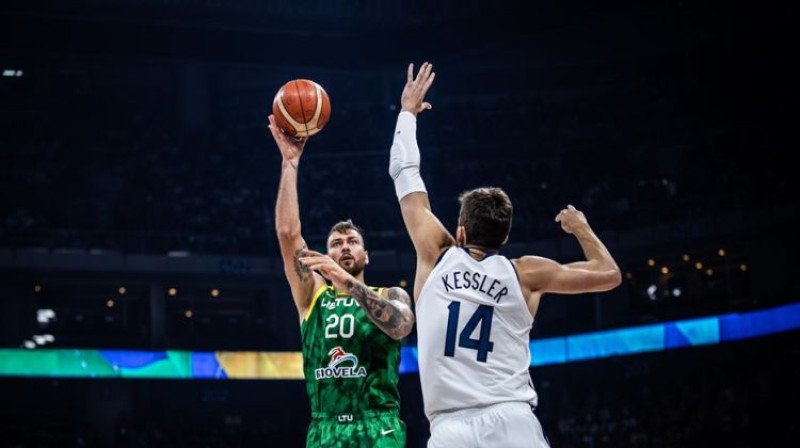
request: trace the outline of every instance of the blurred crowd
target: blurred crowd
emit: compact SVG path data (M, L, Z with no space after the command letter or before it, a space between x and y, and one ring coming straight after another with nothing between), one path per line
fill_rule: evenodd
M702 103L686 85L669 85L668 73L560 93L535 93L520 88L483 95L433 90L436 109L420 118L418 135L423 155L422 172L438 214L449 227L454 226L459 192L481 185L498 185L509 191L515 204L514 239L530 240L554 235L551 219L567 202L578 206L602 231L652 227L666 221L696 219L730 212L747 214L796 202L797 181L783 161L785 139L764 117L746 117ZM3 168L0 216L0 244L16 247L103 249L151 253L179 250L202 253L262 255L274 252L273 210L279 172L279 156L265 126L271 107L270 84L238 90L234 88L211 95L207 123L201 127L185 126L175 109L185 100L154 76L150 83L104 86L89 83L90 75L61 76L46 98L39 98L37 112L3 119ZM364 101L359 91L378 86L341 85L329 127L309 142L300 178L301 217L308 240L321 241L334 221L351 217L367 229L369 239L388 249L405 240L386 164L397 110L392 101Z

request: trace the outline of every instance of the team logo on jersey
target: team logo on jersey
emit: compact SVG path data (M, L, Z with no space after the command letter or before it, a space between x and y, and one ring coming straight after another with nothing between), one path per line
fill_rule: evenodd
M315 378L318 380L330 378L357 378L366 376L366 368L358 366L358 359L354 354L345 352L339 345L328 352L331 358L327 367L321 368L315 370Z

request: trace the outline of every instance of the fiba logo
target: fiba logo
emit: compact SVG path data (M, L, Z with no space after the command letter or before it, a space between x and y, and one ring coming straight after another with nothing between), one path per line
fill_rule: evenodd
M366 369L363 367L358 367L358 359L354 354L345 352L340 345L330 350L328 354L331 358L327 366L323 368L319 368L315 370L315 378L318 380L330 378L357 378L366 376ZM342 364L350 364L343 367Z

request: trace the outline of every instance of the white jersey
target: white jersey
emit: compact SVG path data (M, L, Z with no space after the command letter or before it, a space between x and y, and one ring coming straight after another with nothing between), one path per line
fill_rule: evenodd
M416 306L417 332L420 375L425 412L429 419L440 413L507 402L524 402L536 407L538 399L528 372L531 360L529 336L533 321L520 287L516 270L508 259L501 255L490 255L480 261L473 259L465 248L451 247L443 253L421 290Z

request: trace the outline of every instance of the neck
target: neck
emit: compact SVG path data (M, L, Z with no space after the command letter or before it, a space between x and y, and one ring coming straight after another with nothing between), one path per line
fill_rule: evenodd
M484 247L469 244L465 244L461 246L468 250L469 254L476 260L480 260L484 258L490 254L497 253L497 250L491 250Z

